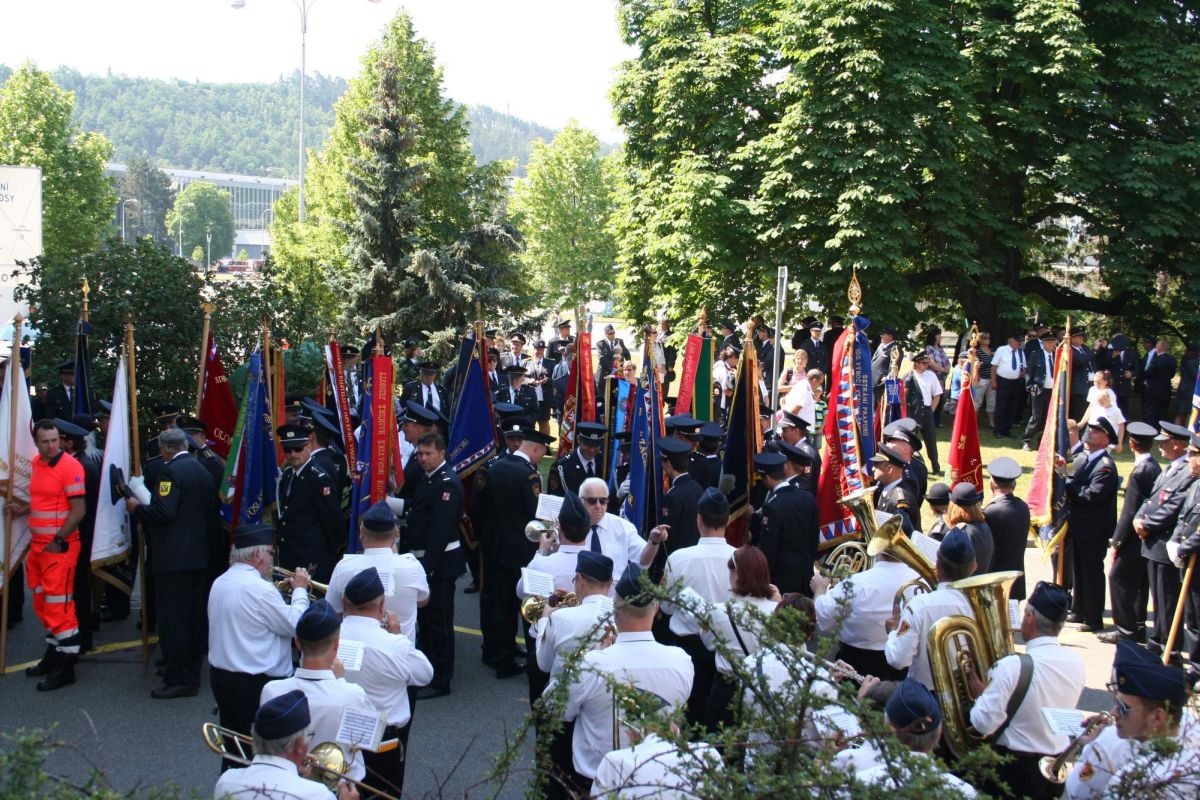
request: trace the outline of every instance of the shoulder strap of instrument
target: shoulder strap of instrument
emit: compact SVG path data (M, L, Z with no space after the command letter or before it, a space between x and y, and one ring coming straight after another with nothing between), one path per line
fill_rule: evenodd
M1025 698L1030 687L1033 674L1034 664L1032 657L1027 654L1017 654L1020 664L1020 670L1017 685L1006 707L1006 718L1002 725L989 737L987 737L988 741L995 742L1008 728Z

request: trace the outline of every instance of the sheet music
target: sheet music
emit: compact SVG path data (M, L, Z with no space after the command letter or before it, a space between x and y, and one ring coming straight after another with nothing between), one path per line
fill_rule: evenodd
M384 588L384 595L388 597L393 597L395 594L395 586L394 573L386 570L378 573Z
M343 712L335 738L336 743L348 746L373 751L377 750L385 727L381 716L371 711L346 707Z
M1022 615L1020 609L1020 604L1018 600L1010 599L1008 609L1010 626L1014 631L1020 629Z
M1065 735L1072 738L1077 737L1082 731L1081 722L1091 714L1078 709L1056 708L1041 708L1042 714L1047 724L1055 734Z
M354 640L342 639L339 642L337 657L342 663L344 667L347 671L360 671L362 667L364 648L363 642Z
M560 509L564 498L560 496L548 494L543 492L539 494L535 517L542 520L555 521L558 519Z
M931 565L936 563L938 550L940 546L940 542L932 537L919 531L914 531L911 538L911 542L914 546L928 561Z
M601 616L611 616L613 612L614 608L613 600L607 596L601 596L597 602L601 609Z
M850 738L860 735L862 730L858 720L853 714L842 709L835 709L831 706L816 711L813 716L814 724L824 736L840 733Z
M523 567L521 571L524 592L528 595L532 595L549 598L555 591L554 580L551 574L541 571Z

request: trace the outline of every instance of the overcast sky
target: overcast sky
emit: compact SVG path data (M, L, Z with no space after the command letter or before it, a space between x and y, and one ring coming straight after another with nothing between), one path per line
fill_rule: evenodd
M395 0L309 0L307 70L350 78L358 73L360 56L399 7L407 8L420 35L432 43L444 72L446 93L462 103L487 105L557 129L573 117L610 142L620 138L607 97L617 64L634 52L622 44L617 29L614 0L409 0L403 4ZM28 58L47 69L65 65L90 73L226 82L272 81L299 67L299 0L245 0L245 7L235 11L228 0L0 0L0 62L15 67Z

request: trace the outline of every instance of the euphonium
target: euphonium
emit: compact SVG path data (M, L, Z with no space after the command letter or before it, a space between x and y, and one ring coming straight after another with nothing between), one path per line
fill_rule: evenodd
M871 560L863 543L856 541L849 541L838 545L827 555L823 561L816 564L817 572L825 577L829 578L831 586L844 578L862 571L870 566Z
M1065 782L1068 772L1069 764L1074 761L1076 757L1085 745L1083 741L1085 736L1100 728L1105 727L1114 720L1109 713L1100 713L1089 722L1083 732L1058 756L1045 756L1039 760L1039 769L1043 777L1052 783L1061 784Z
M558 590L548 598L536 595L528 596L521 601L520 612L523 619L532 626L542 615L544 608L548 606L552 608L563 607L571 607L579 605L578 597L574 592Z
M279 567L272 567L272 573L281 578L274 583L278 590L286 596L290 596L292 588L290 584L290 580L294 575L294 571ZM309 596L311 600L323 596L328 592L329 585L310 580Z
M970 727L969 712L976 698L971 693L966 682L966 665L970 665L977 676L985 676L995 662L1013 652L1012 632L1008 618L1008 596L1011 586L1023 573L1015 570L974 576L954 582L950 586L963 592L971 606L974 618L961 615L952 615L939 620L930 631L927 649L932 676L944 719L944 736L952 752L958 757L978 746L983 738Z

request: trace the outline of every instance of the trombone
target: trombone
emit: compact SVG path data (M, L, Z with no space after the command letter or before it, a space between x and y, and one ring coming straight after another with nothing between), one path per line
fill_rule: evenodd
M396 797L369 786L361 781L348 777L350 765L345 753L336 742L324 742L317 745L306 755L304 763L319 774L318 782L335 792L339 782L345 781L367 791L384 800L399 800ZM210 722L202 724L202 738L210 750L234 763L250 766L253 758L250 749L254 741L251 737Z
M276 588L286 597L290 597L291 588L290 583L290 579L295 575L294 571L280 567L275 566L271 568L274 575L280 579L275 581ZM328 584L319 583L310 579L309 597L311 601L328 593Z

